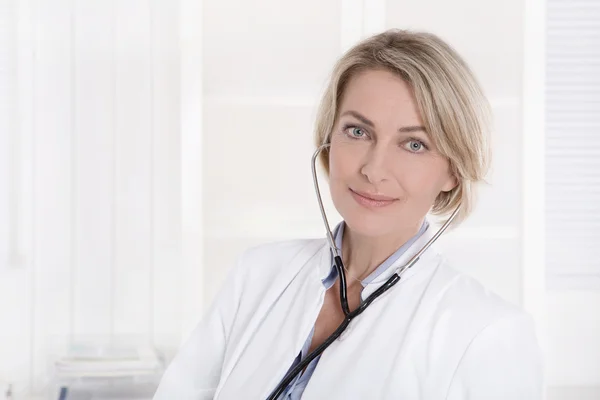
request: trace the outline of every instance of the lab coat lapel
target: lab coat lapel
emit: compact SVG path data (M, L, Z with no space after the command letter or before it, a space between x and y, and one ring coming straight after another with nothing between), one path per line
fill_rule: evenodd
M304 342L307 333L302 327L313 326L305 319L313 317L307 308L313 306L318 299L305 295L306 291L318 293L322 286L319 277L323 264L330 264L329 249L325 240L318 240L307 245L287 266L282 265L281 272L272 286L264 295L254 314L257 318L251 319L239 341L234 344L235 347L224 368L219 386L215 394L215 398L229 399L232 393L247 393L249 398L267 397L268 393L263 393L273 389L283 376ZM270 353L267 349L276 344L278 350ZM260 373L249 373L258 368ZM250 361L255 362L253 366L246 365ZM304 301L298 305L296 301Z

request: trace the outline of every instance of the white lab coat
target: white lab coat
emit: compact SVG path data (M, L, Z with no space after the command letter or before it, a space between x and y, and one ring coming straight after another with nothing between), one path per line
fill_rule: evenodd
M301 398L308 400L388 399L427 400L542 400L543 386L541 359L532 321L527 314L486 290L476 281L455 271L432 246L411 269L407 270L400 281L352 322L345 333L324 352ZM239 259L207 314L168 368L155 395L154 400L216 399L220 400L265 399L280 381L300 351L318 316L326 291L321 281L330 272L331 258L328 243L324 240L298 240L264 245L247 250ZM393 265L402 265L436 232L429 228ZM393 266L364 288L363 299L379 287L396 270Z

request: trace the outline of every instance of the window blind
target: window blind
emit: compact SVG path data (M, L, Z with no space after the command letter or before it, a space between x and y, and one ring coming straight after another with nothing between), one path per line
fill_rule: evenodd
M546 176L546 250L547 274L549 287L595 286L600 289L600 0L547 0L546 27Z
M11 73L10 68L11 30L11 22L9 18L9 0L0 0L0 271L8 265L9 233L9 191L10 183L9 176L10 162L9 151L10 145L9 136L10 122L10 78Z

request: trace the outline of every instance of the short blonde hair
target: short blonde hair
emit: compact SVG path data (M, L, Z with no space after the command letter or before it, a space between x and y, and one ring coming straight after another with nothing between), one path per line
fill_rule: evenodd
M447 215L461 203L461 209L454 221L454 225L465 219L472 212L474 201L474 184L483 180L489 167L490 157L489 141L490 111L489 104L473 73L456 51L438 37L429 33L400 30L389 30L366 39L347 51L336 64L317 112L315 137L317 146L330 142L345 87L353 76L365 70L383 69L399 75L413 90L417 106L427 132L441 154L449 160L451 171L457 179L457 185L452 191L439 193L430 212L436 215ZM329 159L327 151L322 151L320 162L329 175Z

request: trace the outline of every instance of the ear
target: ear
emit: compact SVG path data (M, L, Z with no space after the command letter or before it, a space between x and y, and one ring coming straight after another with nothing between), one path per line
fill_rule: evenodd
M454 174L450 174L442 187L441 191L444 192L449 192L458 186L458 180Z

